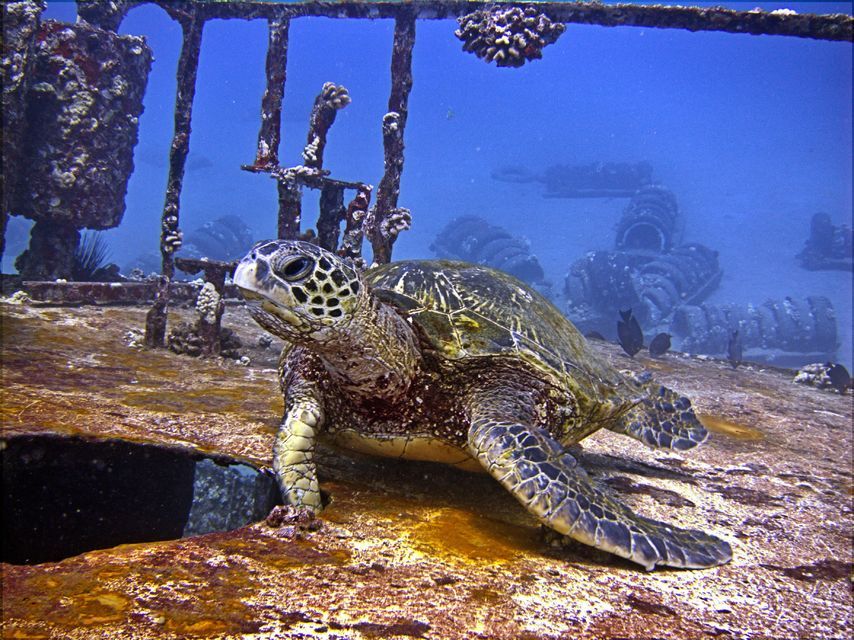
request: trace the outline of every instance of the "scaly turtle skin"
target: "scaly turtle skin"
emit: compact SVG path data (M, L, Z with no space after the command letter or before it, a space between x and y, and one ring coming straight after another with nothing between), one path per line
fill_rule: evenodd
M485 469L544 524L562 534L651 568L657 565L697 568L719 565L732 559L729 544L704 532L680 529L638 515L592 481L565 448L603 427L635 438L653 446L686 450L705 440L707 433L694 414L689 400L651 381L626 377L593 354L573 325L543 297L512 276L478 265L440 261L409 261L375 267L361 274L334 254L304 242L276 240L258 243L240 263L234 276L257 323L288 342L279 365L286 410L274 449L274 468L286 502L318 512L322 508L313 454L318 436L343 447L379 455L444 462L466 468Z

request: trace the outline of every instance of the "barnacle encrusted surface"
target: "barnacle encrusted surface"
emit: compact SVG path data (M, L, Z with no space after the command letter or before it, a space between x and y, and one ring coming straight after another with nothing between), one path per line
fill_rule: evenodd
M530 7L523 9L519 7L511 7L506 9L480 10L461 16L458 20L460 27L454 34L464 43L462 48L489 62L495 61L497 66L521 67L527 61L541 58L543 47L554 42L565 30L565 25L551 21L547 16Z
M143 109L142 101L153 54L142 37L121 35L101 30L84 23L70 24L45 20L36 33L32 70L28 94L28 126L24 136L20 172L27 177L19 181L13 197L16 212L32 219L64 224L79 228L105 229L119 225L125 209L124 195L133 166L133 149L137 141L139 118Z
M206 282L201 289L196 301L196 310L203 319L209 323L213 324L216 320L216 316L217 308L220 303L221 298L212 283Z

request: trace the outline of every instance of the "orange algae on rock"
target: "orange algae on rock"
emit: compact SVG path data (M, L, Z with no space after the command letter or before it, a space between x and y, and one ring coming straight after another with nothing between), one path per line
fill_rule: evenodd
M731 437L740 440L759 440L765 437L760 430L719 417L705 414L699 414L699 417L704 426L713 433Z
M527 527L505 522L463 509L455 508L442 508L431 512L425 520L416 524L411 528L412 544L417 549L424 550L434 555L460 559L464 558L478 562L499 563L506 562L523 555L541 550L542 544L538 537L537 528L533 524Z

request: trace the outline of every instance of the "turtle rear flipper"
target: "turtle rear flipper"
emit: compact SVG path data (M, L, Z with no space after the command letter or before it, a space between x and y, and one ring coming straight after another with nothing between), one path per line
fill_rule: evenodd
M684 451L692 448L706 440L708 436L708 432L694 413L689 399L657 383L636 378L631 382L638 387L641 398L614 423L608 427L612 431L632 437L650 446L658 448L667 448Z
M633 513L631 509L597 487L572 456L544 431L538 428L492 417L475 417L469 431L468 448L489 473L514 495L529 511L548 527L588 545L610 552L639 564L650 570L659 565L687 568L706 568L730 562L732 555L731 547L727 542L699 531L680 529Z

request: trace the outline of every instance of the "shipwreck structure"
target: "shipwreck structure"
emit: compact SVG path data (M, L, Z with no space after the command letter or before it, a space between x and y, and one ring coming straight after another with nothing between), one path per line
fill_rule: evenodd
M374 262L389 262L397 235L409 227L412 213L399 203L417 21L457 18L462 49L498 66L518 67L535 60L563 33L566 23L667 28L852 41L854 20L848 15L798 15L793 12L564 2L472 2L460 0L271 2L260 0L209 1L119 0L108 2L77 0L79 22L73 25L40 20L44 0L25 0L3 3L3 139L2 229L11 213L35 219L29 249L17 259L25 290L37 297L48 295L55 301L136 301L154 298L146 323L146 345L163 346L166 339L166 313L171 298L182 291L175 283L176 251L181 246L180 209L184 171L191 140L191 126L200 51L206 22L216 19L266 20L269 30L266 64L266 88L261 101L257 153L242 169L274 177L278 191L278 233L281 238L306 238L359 262L364 238L370 243ZM384 172L378 186L334 177L322 166L326 136L337 112L350 102L346 88L328 82L323 85L313 107L302 165L288 167L280 165L281 115L287 77L289 28L293 20L315 17L395 21L390 67L391 85L387 111L378 124L384 150ZM161 226L161 277L158 283L37 283L68 279L81 228L104 229L120 224L151 56L143 39L116 33L128 11L141 4L157 4L181 26L183 40L178 64L173 133ZM306 228L301 218L304 190L319 191L320 211L315 230ZM228 267L192 264L188 269L214 274L214 289L219 292ZM216 343L204 351L218 353Z

